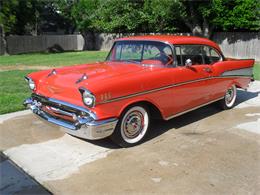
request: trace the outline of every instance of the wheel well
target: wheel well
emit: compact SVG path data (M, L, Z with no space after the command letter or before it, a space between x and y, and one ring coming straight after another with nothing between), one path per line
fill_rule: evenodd
M123 110L125 110L130 107L134 106L135 105L141 105L139 104L146 106L149 110L151 117L152 118L157 119L161 119L163 118L161 113L159 109L153 104L151 102L145 101L138 101L140 102L136 102L129 105Z

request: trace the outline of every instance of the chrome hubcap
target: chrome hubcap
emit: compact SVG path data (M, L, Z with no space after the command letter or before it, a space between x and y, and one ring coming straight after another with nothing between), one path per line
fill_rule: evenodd
M229 88L231 89L228 89L226 93L225 98L227 104L231 103L234 97L234 92L233 88Z
M123 125L123 130L126 137L131 139L137 137L142 131L144 127L144 117L142 113L138 111L134 111L130 113L129 113L126 118Z

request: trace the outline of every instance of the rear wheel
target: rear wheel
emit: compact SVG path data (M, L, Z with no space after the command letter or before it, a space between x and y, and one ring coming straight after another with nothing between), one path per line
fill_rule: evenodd
M112 141L114 141L114 142L122 147L130 147L138 144L141 143L144 139L147 133L149 127L150 119L149 113L147 107L143 105L135 105L125 110L121 116L116 128L114 132L111 136Z
M234 107L235 101L236 101L237 93L237 89L235 85L232 85L226 92L225 96L223 97L225 98L220 101L221 105L221 106L224 110L228 109L232 109L230 108Z

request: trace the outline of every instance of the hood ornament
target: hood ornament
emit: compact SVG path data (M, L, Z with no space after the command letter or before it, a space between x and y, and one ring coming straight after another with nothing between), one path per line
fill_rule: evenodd
M58 72L54 69L46 76L49 77L53 75L56 75L57 73Z
M76 85L77 84L83 81L84 80L88 79L88 77L85 72L80 79L76 81Z

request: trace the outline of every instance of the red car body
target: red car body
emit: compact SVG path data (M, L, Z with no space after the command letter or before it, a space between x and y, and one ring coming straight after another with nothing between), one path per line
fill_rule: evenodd
M128 43L142 41L146 44L146 41L161 42L168 45L172 50L171 61L164 66L157 65L158 61L156 57L144 60L145 62L149 61L149 64L137 64L130 61L122 61L110 60L89 64L78 65L50 70L41 71L29 74L26 78L32 80L36 87L32 90L33 96L25 101L25 105L29 106L37 115L41 112L48 115L47 119L42 116L40 117L66 128L68 133L81 137L89 139L97 139L109 136L113 133L118 122L123 113L129 106L141 103L147 105L153 113L162 118L168 120L174 117L207 104L223 99L228 89L232 86L245 89L253 78L252 69L254 63L253 59L242 60L230 59L225 58L217 44L207 39L189 36L167 36L160 35L156 36L138 36L120 39L116 40L115 43ZM91 120L94 122L100 122L102 128L90 133L88 132L78 133L82 126L80 126L74 129L49 119L60 120L68 124L76 124L79 113L69 109L72 104L77 108L81 108L87 110L87 114L92 116ZM211 57L217 61L206 63L206 58L202 56L199 64L193 63L189 64L190 56L182 54L178 55L177 49L184 51L189 52L189 47L193 49L195 45L198 48L206 48L204 52L207 50L213 51L215 56ZM91 106L86 106L82 99L82 92L80 89L89 91L95 98L95 103ZM113 55L117 52L112 49L110 53L110 59L113 59ZM58 101L55 105L49 104L49 100ZM43 99L48 103L46 111ZM105 126L108 120L109 127ZM61 110L65 111L62 115ZM76 112L76 116L72 114ZM34 109L36 105L37 110Z

